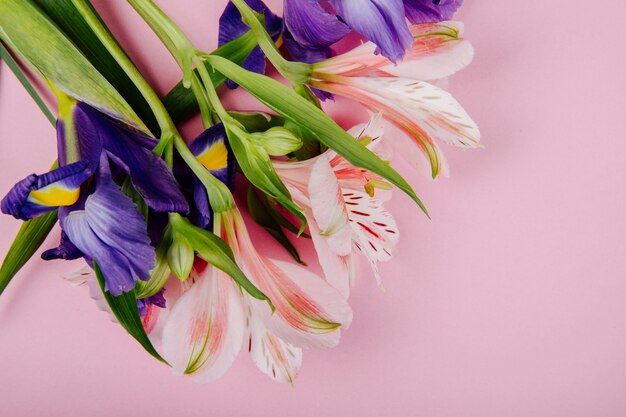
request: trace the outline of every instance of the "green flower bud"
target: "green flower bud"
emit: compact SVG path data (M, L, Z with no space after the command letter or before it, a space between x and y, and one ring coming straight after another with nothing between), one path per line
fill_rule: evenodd
M303 143L301 139L294 135L294 133L283 127L274 127L264 132L256 133L251 133L249 138L254 144L263 148L270 156L282 156L298 150L302 147Z
M185 236L175 231L172 234L172 243L169 248L167 254L167 259L169 266L174 274L182 281L187 279L192 269L195 257L195 251L190 241Z

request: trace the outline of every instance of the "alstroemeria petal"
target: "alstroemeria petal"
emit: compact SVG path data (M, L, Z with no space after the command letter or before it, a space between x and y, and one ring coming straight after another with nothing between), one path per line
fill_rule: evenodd
M128 174L135 189L145 200L150 207L159 212L189 212L189 207L172 173L163 160L139 143L137 139L137 134L126 129L107 117L83 104L79 104L97 128L104 148L116 165ZM149 143L150 139L144 138L143 144Z
M40 176L33 174L17 183L2 200L0 207L3 213L12 215L19 219L25 220L33 218L62 206L69 206L76 203L80 195L80 185L93 174L93 166L87 161L84 160L56 169Z
M222 376L232 364L236 356L241 349L244 335L244 319L241 298L230 278L212 266L207 268L191 287L175 303L167 319L163 332L162 342L164 357L171 365L175 374L192 374L198 383L208 383Z
M276 260L264 259L262 268L266 277L260 278L265 282L259 282L258 286L271 300L277 311L272 315L268 308L259 308L260 303L255 300L253 304L256 312L270 331L285 341L295 346L304 348L315 347L334 347L340 342L340 328L348 328L352 320L352 312L345 298L334 288L321 278L300 265ZM252 280L264 273L257 269L249 274Z
M364 192L350 190L343 193L348 209L348 215L350 219L350 224L354 234L355 245L368 259L373 269L376 278L380 286L381 280L376 263L387 261L391 258L394 249L399 239L399 233L398 228L394 219L384 208L380 200L371 197Z
M309 180L308 187L308 193L313 215L319 228L321 229L320 234L327 239L330 247L338 255L346 255L350 253L352 249L351 236L351 231L348 225L348 216L346 207L338 181L325 153L318 158L313 166Z
M436 80L451 76L470 64L473 59L474 51L470 42L462 38L463 24L459 22L444 22L436 24L411 25L411 31L416 40L404 60L398 66L390 63L380 68L381 73L393 76L425 81Z
M134 204L113 181L103 161L96 191L86 199L84 210L73 211L60 220L62 228L74 245L88 257L96 261L101 269L105 280L105 289L115 296L133 289L137 280L148 280L155 263L155 249L151 246L146 225L142 216L136 209Z
M327 47L346 36L349 32L349 28L337 19L337 17L325 11L323 7L319 4L319 0L284 0L284 16L286 25L295 40L304 47L318 49Z
M339 291L342 296L347 299L354 281L354 267L351 254L343 256L338 255L331 249L327 238L321 235L319 228L313 218L309 219L308 224L311 236L316 252L326 280L329 284Z
M248 329L247 348L253 361L262 372L272 379L278 382L293 382L302 364L302 349L292 346L270 332L254 314L252 310L248 309L246 321L248 324Z
M402 0L364 0L360 1L348 0L331 0L331 3L338 13L347 23L351 28L376 44L382 54L394 62L402 59L406 50L410 48L413 40L406 21L403 7Z
M406 16L413 23L419 23L436 22L451 19L456 11L462 4L464 0L404 0L404 4Z

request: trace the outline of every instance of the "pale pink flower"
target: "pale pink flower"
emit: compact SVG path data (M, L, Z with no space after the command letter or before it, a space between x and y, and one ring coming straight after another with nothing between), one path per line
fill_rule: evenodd
M327 281L347 297L354 278L352 254L359 251L369 260L379 285L381 280L377 266L378 262L389 260L398 241L399 233L394 218L383 208L383 202L390 197L390 186L375 174L353 166L335 152L328 150L323 154L310 160L295 162L275 161L274 166L277 173L286 185L295 201L303 207L315 248ZM383 159L390 160L390 154L383 142L379 116L375 116L369 123L357 126L348 132L358 140L366 141L368 148Z
M348 328L353 315L345 298L322 279L300 266L270 259L257 253L239 211L235 208L229 212L216 214L216 229L231 247L238 263L247 276L271 301L276 311L271 310L268 303L254 299L238 287L228 275L202 261L195 266L192 275L182 284L182 295L177 300L168 293L168 312L165 316L161 344L164 358L171 364L176 374L192 374L197 383L211 382L223 375L243 348L247 350L257 367L271 378L280 382L293 382L302 362L302 348L317 347L334 347L339 341L341 328Z
M318 89L358 101L373 112L381 112L386 119L405 132L428 158L432 169L432 176L436 177L441 172L447 175L447 166L435 140L465 148L475 148L479 146L480 134L477 126L455 99L447 92L426 81L434 81L450 76L470 63L473 57L473 50L470 44L461 37L463 26L456 21L415 25L411 27L415 42L402 63L395 65L385 58L374 53L376 47L370 41L349 52L313 65L313 70L309 84ZM393 143L400 146L405 158L414 155L411 148L400 143Z

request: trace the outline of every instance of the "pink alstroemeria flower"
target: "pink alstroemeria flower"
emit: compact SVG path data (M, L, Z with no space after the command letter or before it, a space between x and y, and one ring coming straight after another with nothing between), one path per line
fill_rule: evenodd
M375 55L376 46L370 41L348 52L313 65L313 70L309 84L318 89L358 101L373 112L382 112L383 116L406 133L429 159L434 179L441 171L447 176L447 166L435 140L441 141L463 148L475 148L479 146L480 134L477 126L455 99L447 92L425 81L434 81L450 76L470 63L473 57L473 50L470 44L461 37L463 26L457 22L443 22L411 25L414 43L402 62L396 65L380 55ZM409 147L393 143L402 146L402 154L411 159L414 154Z
M376 263L389 260L399 239L399 233L394 218L384 209L383 204L390 196L390 185L374 174L353 166L335 152L328 150L323 154L310 160L295 162L275 161L274 166L277 173L286 185L295 201L304 208L312 238L327 281L347 297L354 278L352 262L352 254L356 251L365 255L371 265L379 285L382 281ZM369 149L385 160L390 160L390 153L383 143L381 121L379 114L368 123L354 127L348 132L358 140L366 142Z
M172 365L174 373L193 375L197 383L212 382L224 374L242 349L246 349L259 369L273 379L280 382L293 382L302 362L302 348L317 347L332 347L338 344L342 327L347 329L352 319L352 312L344 297L321 278L300 266L267 258L257 253L239 211L235 208L229 212L216 214L217 229L233 250L236 260L251 281L268 296L275 308L273 313L267 303L254 299L239 289L232 279L222 271L201 261L195 267L191 277L182 284L182 295L176 300L169 293L167 301L171 308L164 316L164 322L161 343L164 358Z

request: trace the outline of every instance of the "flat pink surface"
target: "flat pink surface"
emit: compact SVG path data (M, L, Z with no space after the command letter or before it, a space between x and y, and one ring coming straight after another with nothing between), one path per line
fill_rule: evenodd
M169 373L95 307L85 288L72 288L59 277L82 266L78 263L31 261L0 298L0 416L300 416L549 417L625 416L626 412L626 144L622 124L626 107L626 61L622 42L625 5L615 0L597 6L564 0L538 1L468 0L460 15L477 52L473 65L452 79L451 90L482 127L485 149L467 153L446 147L453 177L432 182L398 163L429 207L433 220L429 221L399 192L390 206L402 230L402 243L393 262L383 266L387 292L379 292L364 264L352 300L356 319L337 349L308 351L296 386L275 384L259 372L243 353L225 378L203 387ZM0 195L30 172L43 172L54 158L54 132L5 66L0 70ZM123 1L101 0L94 3L162 92L180 76L163 48ZM159 0L199 47L209 50L216 46L216 21L225 0ZM0 216L0 254L5 252L20 222ZM342 100L333 112L354 122L366 114ZM245 95L238 93L227 100L232 107L246 107L237 99ZM60 235L57 230L44 246L51 247ZM276 10L282 1L269 2ZM197 124L186 130L196 134Z

